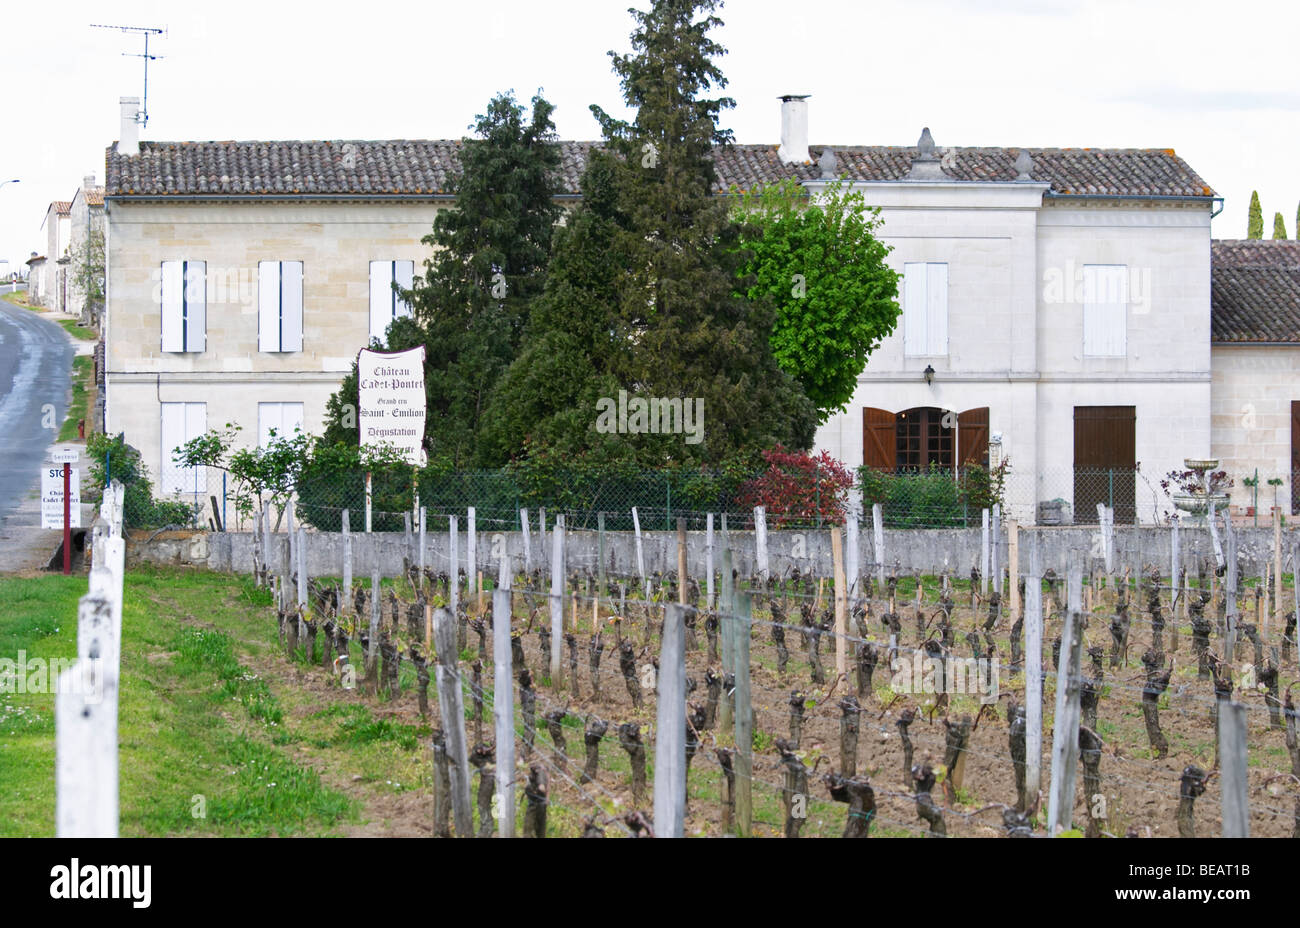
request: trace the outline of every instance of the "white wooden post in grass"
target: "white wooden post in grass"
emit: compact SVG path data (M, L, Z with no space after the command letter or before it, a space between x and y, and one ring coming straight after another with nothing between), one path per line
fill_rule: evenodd
M831 539L833 582L836 673L838 678L847 678L847 646L848 630L847 585L844 561L843 542L839 525L832 525L830 529Z
M365 478L365 492L364 496L365 516L365 532L368 534L372 533L373 493L372 473L367 471Z
M497 823L499 837L505 838L514 837L515 811L515 746L513 674L511 644L511 593L504 588L493 592L493 646L494 668L493 716L496 741L496 787L500 800L500 816Z
M551 629L550 675L553 687L559 688L562 677L562 648L564 636L563 628L564 608L563 597L565 582L564 549L564 515L557 515L552 535L550 611Z
M1000 504L995 503L992 508L991 515L991 528L990 569L993 585L993 591L1001 596L1002 591L1002 564L1000 548L1001 524L1001 513Z
M1043 572L1039 536L1035 541L1031 554L1030 569L1026 582L1025 611L1025 645L1024 666L1025 670L1026 718L1026 798L1031 808L1037 804L1041 782L1042 727L1042 639L1043 623L1041 582Z
M476 557L477 553L476 516L475 507L468 507L467 524L467 543L466 560L467 582L467 608L477 590L477 564Z
M1176 517L1171 523L1171 558L1170 562L1171 572L1171 614L1172 622L1177 623L1177 606L1181 593L1179 586L1179 582L1181 559L1181 542L1178 521Z
M767 528L765 507L758 506L753 509L755 532L755 569L760 580L765 585L770 572L769 567Z
M848 515L845 526L845 578L847 589L847 594L851 601L860 594L858 587L861 563L860 558L860 529L859 520L860 514L856 502L852 502L849 507Z
M680 604L668 603L665 607L657 685L657 723L655 740L654 813L656 836L674 838L683 837L686 788L685 726L686 722L684 621L686 608Z

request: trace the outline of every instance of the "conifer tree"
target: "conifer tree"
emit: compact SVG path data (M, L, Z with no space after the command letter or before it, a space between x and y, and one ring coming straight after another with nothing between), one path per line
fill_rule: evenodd
M1252 191L1248 214L1248 220L1247 239L1262 239L1263 233L1263 225L1261 205L1257 191Z

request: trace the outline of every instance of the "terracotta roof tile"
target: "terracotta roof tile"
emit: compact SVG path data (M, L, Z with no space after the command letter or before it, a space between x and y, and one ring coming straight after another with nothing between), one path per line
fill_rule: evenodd
M1212 282L1212 341L1219 343L1256 343L1261 342L1300 343L1300 241L1265 240L1217 240L1212 242L1211 278Z

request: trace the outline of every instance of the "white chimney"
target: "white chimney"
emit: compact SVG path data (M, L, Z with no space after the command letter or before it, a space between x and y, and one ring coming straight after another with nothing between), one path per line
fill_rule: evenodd
M120 101L120 130L118 150L121 154L132 155L138 153L139 135L139 122L138 118L140 99L133 97L122 97Z
M805 163L811 161L808 145L808 129L807 100L809 95L783 95L778 98L782 101L781 116L781 143L777 153L782 163Z
M96 184L96 175L92 174L83 176L83 189L95 188Z

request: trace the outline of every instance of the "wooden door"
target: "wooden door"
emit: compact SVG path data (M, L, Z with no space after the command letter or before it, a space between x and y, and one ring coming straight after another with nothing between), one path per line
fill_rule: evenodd
M988 467L989 423L989 407L982 407L964 411L958 414L958 468L974 465Z
M1097 519L1096 505L1101 502L1114 508L1114 521L1118 524L1133 524L1136 518L1135 495L1136 488L1135 453L1136 412L1134 406L1075 406L1074 414L1074 522L1079 523L1095 523Z
M879 408L863 407L863 427L864 437L863 462L865 467L876 469L893 473L896 468L896 414Z

